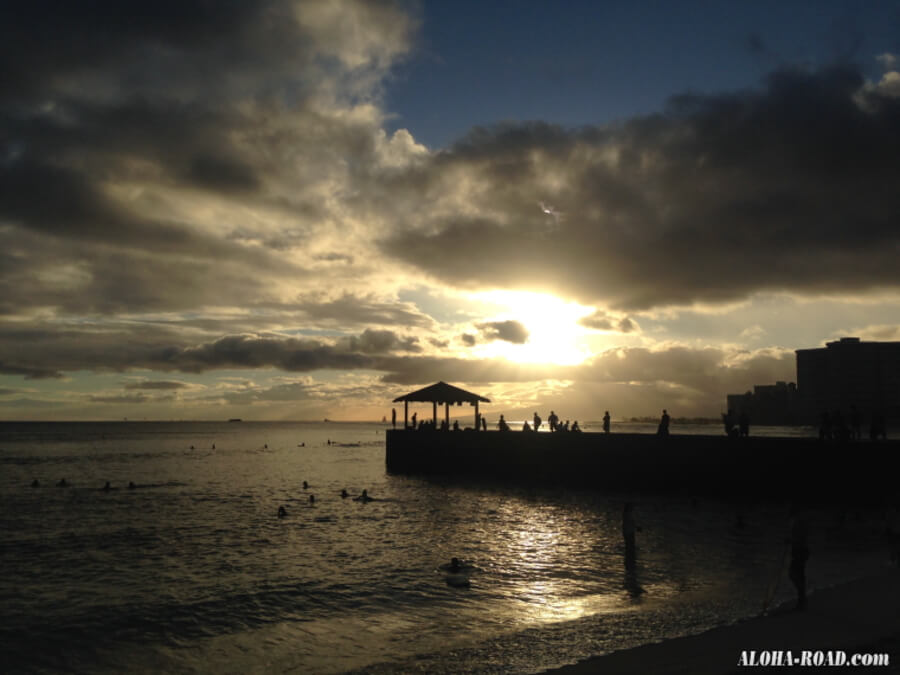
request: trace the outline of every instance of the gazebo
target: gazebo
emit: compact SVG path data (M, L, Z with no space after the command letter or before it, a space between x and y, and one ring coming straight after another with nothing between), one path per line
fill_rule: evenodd
M491 402L486 398L441 381L437 383L397 398L393 402L404 401L404 429L408 428L408 402L431 402L433 406L434 425L437 426L437 404L445 404L445 421L449 426L449 406L453 403L460 406L465 402L475 406L475 429L478 430L479 420L479 402Z

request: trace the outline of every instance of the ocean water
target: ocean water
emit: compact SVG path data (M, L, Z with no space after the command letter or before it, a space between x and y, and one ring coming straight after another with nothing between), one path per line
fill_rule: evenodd
M537 485L514 486L387 475L384 463L384 425L344 423L2 423L0 432L0 672L17 672L450 673L533 673L601 653L694 632L756 614L783 560L787 505L565 490ZM811 587L821 587L882 570L886 560L881 513L820 507L812 512L812 555L807 573ZM635 501L639 562L632 578L624 573L621 514L624 500ZM469 587L451 586L445 566L452 556L465 562ZM776 591L776 602L791 599L791 586L785 579ZM367 503L351 499L365 488L375 500Z

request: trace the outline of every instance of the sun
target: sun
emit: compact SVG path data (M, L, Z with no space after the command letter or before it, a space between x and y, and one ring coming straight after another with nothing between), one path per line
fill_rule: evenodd
M501 358L517 363L535 363L565 365L578 365L592 356L588 343L592 331L579 324L580 320L593 312L594 308L563 300L553 295L533 292L494 290L474 294L479 302L497 307L497 312L483 320L487 322L513 320L523 324L528 331L528 338L524 344L514 344L500 339L476 345L476 355L485 358Z

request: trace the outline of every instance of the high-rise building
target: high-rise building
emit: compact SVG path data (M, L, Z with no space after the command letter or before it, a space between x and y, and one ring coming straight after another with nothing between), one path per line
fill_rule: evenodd
M900 342L864 342L853 336L828 343L822 348L796 350L797 366L797 386L803 420L814 424L824 412L841 411L845 416L853 405L867 418L877 411L889 419L900 420Z

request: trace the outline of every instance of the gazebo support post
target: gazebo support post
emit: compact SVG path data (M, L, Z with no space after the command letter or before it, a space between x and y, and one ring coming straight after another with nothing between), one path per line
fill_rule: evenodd
M433 419L434 427L436 430L437 426L437 401L433 402Z
M408 429L408 401L404 401L404 430Z
M449 402L445 402L445 422L447 426L448 430L449 428Z
M477 399L474 405L475 409L475 431L480 431L480 419L478 402Z

